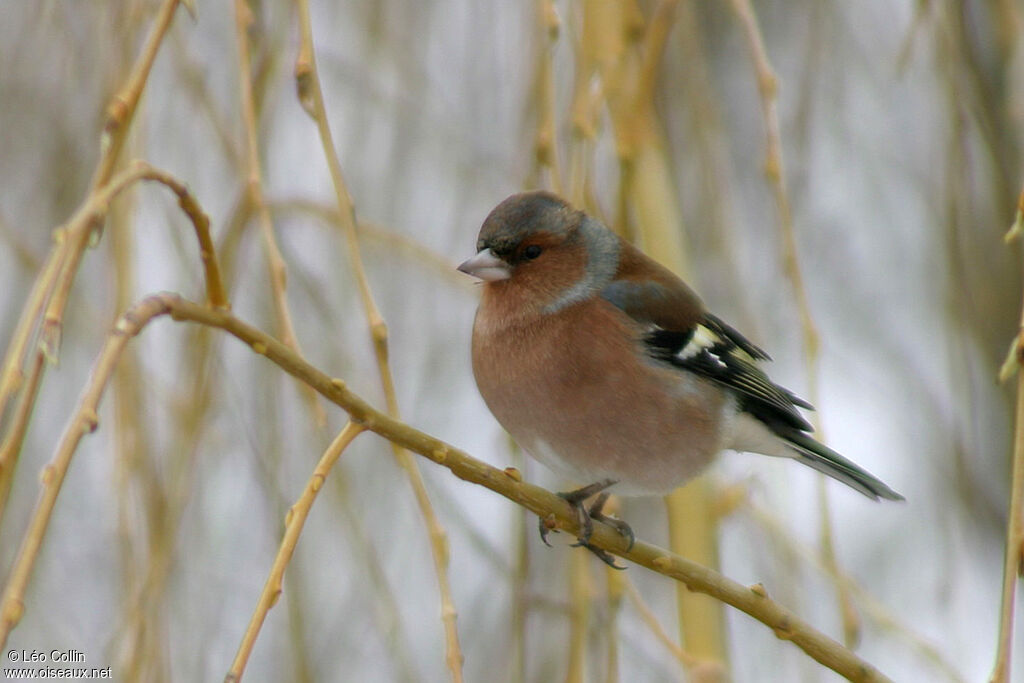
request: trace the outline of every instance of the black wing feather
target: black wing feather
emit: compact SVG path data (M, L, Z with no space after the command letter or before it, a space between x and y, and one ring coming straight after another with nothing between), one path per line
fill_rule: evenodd
M616 280L602 290L601 297L650 330L645 339L649 354L653 357L697 374L732 390L739 396L739 408L770 425L784 425L801 431L812 432L812 428L797 408L813 409L811 405L770 380L756 365L757 360L771 360L769 355L715 315L705 311L691 324L681 329L655 305L662 303L675 291L661 283ZM694 339L700 327L706 334L698 342Z
M750 342L738 332L713 315L705 313L698 324L686 330L670 330L655 326L644 339L648 352L652 357L705 378L731 390L738 398L738 408L760 421L796 454L799 461L851 487L872 499L904 500L902 496L865 470L812 438L808 433L814 430L797 408L814 409L811 405L788 390L774 383L756 365L757 360L769 360L768 354Z
M739 408L770 425L780 422L800 431L809 432L814 430L796 408L814 409L811 405L784 388L774 383L754 364L754 360L769 358L765 352L745 339L742 335L712 315L706 313L701 324L716 338L712 344L689 352L687 348L697 331L693 329L683 332L657 329L648 334L645 341L652 356L675 366L695 373L732 390L739 395ZM752 360L743 357L748 355Z
M765 360L772 361L771 357L764 351L750 342L740 333L713 314L705 312L703 318L703 324L708 329L724 340L727 340L744 351L755 360Z

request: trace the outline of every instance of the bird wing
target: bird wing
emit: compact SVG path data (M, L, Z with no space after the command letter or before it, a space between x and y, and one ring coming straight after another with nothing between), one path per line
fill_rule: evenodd
M624 241L619 268L613 280L601 291L601 296L647 329L644 341L647 351L652 357L701 376L735 392L739 398L739 408L759 419L775 431L783 426L807 433L813 429L797 408L813 409L811 405L772 381L756 365L757 361L770 360L769 355L721 320L705 310L700 298L680 279Z
M798 408L813 409L811 405L788 390L776 384L756 365L756 361L769 359L765 353L715 316L706 313L694 330L685 334L663 329L652 329L644 340L649 353L655 358L696 374L732 390L738 397L738 408L759 419L777 433L782 425L803 432L812 432L812 427L800 413Z

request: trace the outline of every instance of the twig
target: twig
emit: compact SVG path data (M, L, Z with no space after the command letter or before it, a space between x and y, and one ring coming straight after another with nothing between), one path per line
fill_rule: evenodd
M476 291L474 286L465 275L455 270L452 266L451 259L390 227L360 219L357 228L361 243L374 242L388 248L390 256L403 255L434 270L437 276L444 278L447 282L466 291ZM342 221L336 207L312 200L296 198L296 199L267 202L272 215L283 213L300 213L313 218L335 228L342 228Z
M742 505L755 522L762 526L774 545L784 548L819 571L833 582L847 591L856 599L858 605L872 621L909 643L923 658L942 671L949 680L955 683L965 683L963 678L940 650L899 620L884 604L866 590L852 578L827 561L821 548L816 550L796 540L782 522L769 511L757 505L747 497L736 502L737 507Z
M17 624L24 612L24 594L58 494L72 457L82 437L98 427L98 405L122 351L130 338L148 321L168 311L167 303L156 297L145 300L119 319L96 363L78 408L63 435L52 460L43 468L40 478L42 490L33 515L24 536L5 588L0 609L0 649L4 648L11 629Z
M41 354L36 354L33 365L25 381L24 391L12 418L12 427L0 443L0 520L3 519L17 461L27 430L45 363L45 357Z
M294 68L298 97L303 107L316 123L335 192L339 215L348 247L351 264L365 312L388 412L396 421L400 415L394 383L388 359L388 336L387 327L375 303L361 256L354 205L345 183L329 124L316 62L308 0L297 0L300 30L300 47ZM391 441L396 459L407 475L420 511L427 527L431 551L440 594L442 620L446 643L446 661L454 683L461 683L463 658L457 631L457 613L448 577L449 556L447 535L435 513L417 464L410 454Z
M619 645L618 628L623 596L626 589L627 578L623 572L610 567L604 567L604 573L606 581L607 605L608 616L605 620L607 630L606 639L606 663L604 683L616 683L620 682L619 671Z
M347 412L353 422L450 470L458 478L486 487L541 516L554 515L558 527L576 535L581 531L574 511L563 498L475 459L462 451L377 410L347 388L344 382L327 376L270 335L244 323L226 311L216 310L188 301L175 294L165 293L144 298L122 316L101 352L80 405L63 436L53 461L43 469L42 493L15 562L0 605L0 650L4 646L9 631L22 615L24 591L60 485L73 452L82 436L95 428L97 403L124 344L157 316L170 315L175 321L187 321L222 329L243 342ZM865 661L767 597L762 586L746 587L696 563L640 540L628 551L625 540L613 528L595 523L591 544L684 583L689 590L704 593L733 606L769 626L780 639L791 641L815 660L851 680L867 683L890 680Z
M535 162L537 166L548 169L552 190L561 195L563 186L558 156L556 101L553 68L553 50L559 34L560 22L557 12L551 0L537 0L537 25L539 34L536 71L533 95L536 99L539 119L535 133L534 144Z
M574 74L572 98L570 107L571 135L569 141L568 166L566 186L567 197L574 205L585 208L596 215L600 213L600 207L592 204L588 191L590 184L589 170L594 144L599 128L600 107L604 100L602 92L594 86L594 73L597 67L592 48L588 49L592 42L585 27L582 35L572 42L574 61ZM618 231L622 225L617 221L610 223L610 227Z
M592 582L590 571L591 565L590 558L586 553L576 552L570 556L566 576L569 583L568 589L569 599L569 636L566 650L567 664L566 683L583 683L586 677L587 648Z
M10 340L3 367L0 371L0 419L4 415L9 399L23 386L24 376L22 368L32 335L47 299L51 292L57 270L60 264L59 249L56 247L51 250L43 267L35 282ZM61 230L54 233L59 239L63 239L65 233ZM0 469L4 465L0 459Z
M166 0L161 6L144 44L143 48L126 81L107 106L105 123L101 143L102 156L93 177L91 190L94 191L107 184L113 173L122 147L125 141L140 98L158 51L169 28L180 0Z
M94 173L86 206L111 183L121 150L127 138L136 108L159 48L174 16L179 0L166 0L159 11L141 53L125 83L108 104L103 132L101 136L101 159ZM59 242L61 263L52 295L48 302L40 335L40 351L53 361L58 355L63 315L71 285L86 247L99 233L102 223L95 221L67 231L64 240Z
M668 635L654 613L645 602L632 581L626 581L626 592L642 620L655 637L684 667L688 669L700 663L700 659L689 654Z
M31 333L39 321L39 316L44 306L46 310L38 353L52 360L56 358L60 324L67 293L55 303L53 297L57 281L67 281L69 287L83 250L87 244L90 231L73 232L60 227L54 234L55 243L40 274L34 283L30 301L20 319L0 372L0 417L4 414L8 402L20 383L25 352ZM91 190L83 205L88 205L98 190L110 180L121 148L128 133L135 110L159 47L169 27L179 0L165 0L127 80L107 107L107 119L101 139L101 158L94 173ZM33 405L41 378L40 369L39 380L26 386L22 402L28 406ZM12 430L23 429L24 424L14 424ZM0 459L0 471L6 464Z
M184 184L167 172L140 161L135 161L125 170L130 173L137 173L136 179L161 183L177 195L179 206L192 223L196 236L204 271L207 305L220 309L229 309L230 307L210 230L210 221L194 196Z
M754 8L749 0L730 0L747 40L756 74L765 127L766 147L764 171L773 190L778 213L783 246L783 267L792 288L801 322L809 397L811 404L818 404L820 397L818 367L820 339L812 314L799 260L783 160L780 127L777 106L777 78L769 61ZM818 477L817 486L821 528L820 537L825 559L834 571L838 571L829 510L828 490L824 477ZM837 590L846 644L851 646L859 640L860 620L847 591L841 587ZM812 418L820 435L822 429L819 417L816 413Z
M235 21L237 42L241 108L246 143L245 156L246 182L249 198L256 210L268 268L273 302L279 333L284 342L301 354L301 350L295 330L286 296L287 268L277 243L271 218L263 193L263 182L259 153L255 107L253 93L248 32L253 20L252 14L245 0L235 0ZM300 387L319 425L325 424L326 419L323 407L312 392L306 387Z
M526 680L527 665L529 654L527 645L528 617L532 603L528 594L531 552L530 547L532 525L528 521L529 513L524 509L519 509L512 517L512 531L514 563L510 579L511 595L511 615L510 620L511 642L507 648L510 652L511 663L506 680L511 683L520 683ZM506 433L506 439L513 467L517 472L524 464L523 452Z
M1024 364L1024 307L1022 307L1021 323L1015 342L1015 358L1014 369L1017 373L1017 398L1013 461L1011 473L1011 494L1007 525L997 653L989 683L1006 683L1010 681L1014 623L1016 590L1024 564L1024 372L1020 372L1020 365ZM1015 221L1008 235L1018 235L1024 227L1024 189L1020 194ZM1005 364L1001 373L1004 377L1008 375Z
M542 516L554 515L558 527L576 535L581 531L575 513L563 498L473 458L462 451L377 410L347 388L343 381L332 378L313 367L280 341L225 312L190 302L175 294L165 293L147 297L127 311L117 322L94 367L79 406L62 437L53 459L43 470L41 478L42 491L14 564L0 604L0 650L4 647L10 631L23 615L25 589L58 493L73 454L84 435L96 430L98 404L125 344L155 318L166 315L177 321L188 321L222 329L243 342L347 412L352 422L449 469L457 477L490 489ZM595 523L591 544L684 583L689 590L705 593L733 606L769 626L781 640L789 640L822 664L853 681L874 682L890 680L847 648L818 631L767 597L762 586L746 587L700 565L655 546L639 541L628 551L625 540L613 528Z
M55 363L59 350L60 329L69 291L85 248L102 223L97 215L72 230L73 223L54 231L54 242L45 264L33 286L32 293L19 321L0 370L0 418L4 415L9 400L20 388L22 392L19 406L0 446L0 519L5 509L14 469L46 367L45 359ZM124 84L108 104L107 117L100 140L100 159L94 172L89 193L83 203L83 208L92 205L110 182L122 148L130 130L135 111L154 61L179 4L179 0L165 0L160 7L140 54ZM31 371L25 383L23 367L28 346L37 327L38 337Z
M675 16L678 0L661 0L655 9L650 21L649 29L644 39L644 53L636 87L635 102L637 107L653 107L658 73L664 53L668 36L675 22Z
M340 455L364 428L350 420L328 447L320 459L301 496L289 510L285 519L285 532L255 611L249 623L231 667L225 678L226 683L240 681L256 639L269 610L275 605L282 591L282 581L285 570L292 556L310 510L327 476Z
M764 119L766 143L764 171L772 187L779 215L783 244L784 268L793 285L802 322L803 335L808 358L816 361L819 347L819 336L811 314L799 261L793 228L793 222L783 162L780 128L777 107L778 80L768 58L754 10L749 0L730 0L747 40L755 70Z
M59 233L65 240L76 242L104 219L112 202L120 193L137 182L144 180L157 182L167 187L177 195L180 206L193 225L204 267L207 300L210 306L227 309L228 303L209 230L209 220L194 197L182 183L166 172L140 161L135 161L93 193ZM6 401L25 382L21 400L5 437L0 445L0 517L2 517L9 480L19 452L44 369L43 359L56 348L42 341L27 382L21 370L22 359L33 329L32 321L37 317L47 296L46 286L57 267L56 252L52 252L46 267L38 279L16 330L0 382L0 415ZM51 307L59 299L65 302L76 268L64 271L68 278L55 281L50 299ZM45 319L41 336L53 340L61 324L59 317ZM65 303L57 303L57 310L63 311Z
M571 160L570 187L574 193L586 194L586 177L582 170L583 148L595 130L597 101L590 96L589 81L594 70L600 75L600 97L606 102L611 119L620 169L614 224L615 230L628 239L637 239L665 265L685 279L688 274L683 222L665 150L663 133L652 101L657 75L678 0L660 0L644 33L644 19L635 3L584 2L582 43L577 53L577 75L573 108L574 148ZM710 497L706 482L697 480L665 497L671 546L677 552L713 566L717 561L716 534L712 515L707 514ZM693 650L703 656L725 660L727 654L721 605L678 587L677 600L681 636Z
M22 367L35 328L46 301L51 292L55 276L60 263L59 250L55 248L50 251L46 262L35 282L11 337L3 367L0 371L0 420L5 414L8 402L18 391L24 387L25 377ZM0 477L4 476L6 461L0 456ZM63 236L63 231L56 234ZM33 397L35 392L30 392Z

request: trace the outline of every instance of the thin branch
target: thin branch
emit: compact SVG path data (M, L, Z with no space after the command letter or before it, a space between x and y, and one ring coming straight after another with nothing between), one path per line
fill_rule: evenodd
M94 432L98 425L98 405L122 352L128 341L146 322L168 311L166 303L158 298L149 298L132 309L118 320L94 367L78 408L63 435L52 460L42 470L40 480L42 490L9 576L0 605L0 650L5 647L10 630L18 623L24 612L24 594L59 492L72 457L83 435Z
M569 600L569 633L566 651L567 664L566 683L582 683L586 679L587 645L589 629L591 595L592 591L591 565L590 558L584 553L573 553L569 558L567 575Z
M604 683L619 683L619 621L624 593L626 588L627 578L623 572L610 567L605 567L604 572L606 583L607 605L607 617L605 621L607 630L606 637L606 661Z
M180 0L165 0L161 7L146 39L144 46L125 83L111 100L106 109L106 119L101 140L102 156L93 177L91 192L107 184L113 173L122 147L127 138L138 103L159 49L168 30Z
M702 660L688 653L669 636L654 613L645 602L633 582L627 581L626 592L641 619L658 641L687 669L697 665ZM717 661L715 664L720 665Z
M747 40L755 70L764 119L766 143L764 170L773 190L778 211L783 242L784 268L792 283L799 310L807 356L812 361L817 361L819 346L819 336L811 314L797 252L792 215L783 162L780 127L777 106L778 81L768 58L755 12L749 0L730 0Z
M210 220L194 196L184 184L169 173L137 160L127 170L137 169L138 179L157 182L162 184L176 194L179 206L192 223L198 243L201 261L203 265L206 290L206 299L209 306L220 309L229 309L230 307L214 245L210 231Z
M773 190L778 213L783 245L783 267L792 289L800 315L810 402L818 405L820 396L818 368L820 339L812 314L799 260L783 158L777 102L778 81L767 55L756 14L750 0L730 0L747 40L756 74L765 127L766 147L764 171ZM834 571L838 572L838 562L835 551L829 507L828 488L824 477L819 477L817 483L821 530L821 543L825 559ZM860 620L847 591L840 586L838 596L846 644L852 646L860 639ZM812 418L820 436L822 429L819 416L815 414Z
M678 0L661 0L655 9L650 21L649 29L644 38L644 52L636 88L635 101L637 107L653 107L658 74L666 46L668 36L675 23L675 16Z
M21 450L33 410L39 384L42 378L45 361L43 354L36 354L33 365L24 381L24 391L12 418L12 427L0 443L0 520L3 519L19 454Z
M4 415L9 401L18 391L22 391L19 405L0 445L0 519L5 510L16 460L21 449L48 360L55 363L59 352L60 331L68 294L83 253L93 235L98 236L102 222L94 217L75 231L63 226L54 231L54 243L36 280L0 369L0 419ZM140 54L124 84L107 106L107 118L100 140L100 159L94 172L89 193L83 203L83 208L92 205L111 179L124 143L131 129L131 123L154 61L179 4L179 0L165 0L160 7ZM38 337L31 369L26 382L23 368L27 351L38 327Z
M127 311L117 322L96 363L80 405L64 433L52 462L43 469L41 494L0 603L0 650L4 647L8 634L24 613L24 592L58 491L74 451L83 436L96 428L98 402L125 343L155 318L166 315L177 321L187 321L222 329L243 342L347 412L353 422L450 470L457 477L490 489L543 517L553 516L559 528L576 535L581 531L574 511L565 500L506 471L496 469L458 449L372 408L367 402L349 390L343 381L327 376L270 335L244 323L226 311L212 309L188 301L175 294L165 293L147 297ZM640 540L628 551L625 540L612 528L600 523L595 524L591 544L685 584L689 590L705 593L740 610L769 626L780 639L791 641L818 662L853 681L877 682L890 680L864 660L770 599L761 585L746 587L698 564Z
M273 302L279 333L286 344L301 354L301 350L295 330L286 296L287 268L276 240L272 221L263 192L263 182L259 152L257 126L250 60L250 52L248 34L253 18L246 0L235 0L235 23L238 48L238 62L241 106L246 145L245 154L246 182L249 198L256 210L268 268ZM326 421L324 410L314 393L303 387L299 387L309 404L318 425L323 425Z
M44 369L43 359L56 347L46 345L45 338L55 339L61 324L60 318L45 317L41 334L40 348L26 383L21 367L22 360L37 318L47 297L46 285L52 286L50 304L62 312L71 286L71 281L77 269L62 271L67 278L50 281L57 269L58 259L54 251L38 279L15 332L0 381L0 415L8 400L20 386L24 387L20 403L0 447L0 517L2 517L11 476L20 450ZM204 268L207 303L218 308L228 308L228 302L209 229L209 219L187 187L168 173L141 161L135 161L90 195L85 203L59 232L63 239L72 243L85 240L87 233L104 220L114 199L122 192L137 182L145 180L159 183L167 187L177 195L180 206L193 225Z
M106 109L106 120L101 138L101 158L93 176L90 193L85 202L86 206L110 184L122 148L128 136L137 106L157 53L168 30L180 0L166 0L160 9L144 45L143 49L125 83L111 100ZM60 342L60 332L69 292L83 254L89 242L98 236L103 222L97 220L74 229L68 229L62 237L57 238L61 264L56 279L56 284L47 305L40 335L40 351L53 361L57 358Z
M32 337L46 301L52 290L56 273L60 264L59 249L55 248L50 251L47 260L35 282L10 340L3 367L0 371L0 419L4 415L10 398L24 386L24 373L22 368ZM0 457L0 473L3 469L4 461ZM56 234L63 236L62 232Z
M1022 307L1020 328L1015 341L1015 369L1018 375L1016 417L1013 460L1011 472L1011 496L1007 519L1007 526L997 652L990 683L1006 683L1010 682L1017 583L1024 566L1024 372L1020 372L1020 365L1024 363L1024 307ZM1019 234L1024 227L1024 189L1019 196L1015 221L1008 234L1010 239ZM1000 374L1006 376L1006 365Z
M389 415L398 421L400 414L394 383L388 359L388 334L387 327L374 300L361 255L354 204L348 191L333 141L317 67L308 0L297 0L300 30L300 46L295 65L295 74L298 97L305 110L316 123L335 192L339 215L349 251L350 261L360 294L374 350L381 382ZM406 473L427 529L439 591L446 644L446 661L454 683L461 683L463 658L457 631L457 613L448 577L449 556L447 535L435 513L417 464L410 454L392 441L393 452L399 464Z
M51 360L57 357L60 325L67 293L54 303L53 296L57 282L67 281L69 287L91 231L72 232L60 227L54 233L54 244L43 268L36 280L27 306L20 319L0 372L0 417L4 414L9 399L19 388L27 343L45 305L46 309L38 352ZM161 6L142 50L127 80L107 106L107 119L101 139L101 157L94 174L91 189L83 205L88 205L98 190L110 180L121 148L128 134L135 110L158 50L169 27L180 0L166 0ZM27 395L23 396L23 405L32 405L42 376L38 381L26 387ZM15 425L12 429L21 429L24 425Z
M529 612L532 605L528 593L531 554L530 547L532 525L528 521L529 513L524 509L519 509L512 517L511 539L514 544L513 555L515 559L509 583L511 591L511 609L510 628L512 642L506 647L510 652L511 663L505 680L511 683L519 683L526 680L527 664L529 660L528 641L528 630ZM523 465L524 454L511 438L506 435L508 450L514 470L519 471ZM487 553L485 557L493 557L494 553Z
M560 21L552 0L537 0L536 10L537 16L538 43L536 71L533 95L537 103L538 119L534 139L535 164L539 167L548 169L551 186L556 193L562 194L563 183L560 171L556 121L557 117L553 63L553 51L559 35Z
M465 275L455 270L452 266L451 259L388 226L360 219L357 228L361 243L372 242L387 248L389 256L405 256L431 269L448 283L469 292L476 291L475 287ZM267 202L272 215L283 213L299 213L317 220L333 228L342 228L342 221L335 205L331 206L314 200L297 198L284 200Z
M282 582L285 570L292 556L310 510L332 467L349 444L365 429L350 420L324 452L299 498L289 510L285 519L285 532L257 606L244 635L235 658L225 679L227 683L240 681L255 641L269 611L277 602L282 591Z
M735 506L742 506L755 522L761 525L770 538L773 545L784 548L827 577L838 586L849 592L866 615L881 628L904 640L926 660L942 672L952 683L965 683L963 677L947 659L943 652L899 620L887 607L852 578L827 560L822 548L814 549L796 540L789 531L784 523L771 512L757 505L742 492L740 497L735 502Z

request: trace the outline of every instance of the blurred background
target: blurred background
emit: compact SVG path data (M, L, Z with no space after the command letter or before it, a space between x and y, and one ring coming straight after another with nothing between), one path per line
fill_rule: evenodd
M906 496L906 504L874 504L805 468L747 454L724 453L700 485L703 513L682 521L717 538L710 561L741 584L763 583L770 595L898 681L977 681L987 678L995 656L1009 485L1014 382L999 386L995 377L1021 317L1020 246L1003 244L1021 184L1024 123L1024 9L1013 0L789 1L719 2L313 0L310 7L316 56L335 148L356 209L367 278L388 330L397 401L405 421L500 468L512 465L552 491L566 486L517 452L486 409L470 376L469 337L478 291L453 267L473 253L478 226L495 203L523 188L555 188L689 278L713 310L773 354L772 377L817 404L823 438ZM228 670L278 549L286 513L346 416L323 401L324 423L293 379L227 335L161 319L131 343L102 403L99 431L84 440L68 471L8 649L76 649L123 681L217 681ZM692 622L682 658L649 625L653 615L672 644L681 636L675 584L638 566L616 575L558 534L551 550L537 540L535 516L417 456L434 509L450 540L450 578L467 681L711 681L724 668L735 681L840 681L758 621L725 607L722 627ZM424 518L387 442L365 433L341 456L311 513L285 576L284 593L261 630L245 675L249 681L449 681L437 581ZM162 3L41 1L0 8L0 342L6 349L58 227L85 201L99 160L105 108L128 76ZM323 148L296 95L293 68L300 44L296 4L269 0L248 4L247 37L263 195L288 275L286 297L298 342L309 361L381 408L385 399ZM187 184L208 215L235 315L280 337L257 206L249 190L235 13L229 3L198 2L194 17L179 7L161 45L120 158L147 160ZM164 187L137 185L113 203L100 239L85 253L68 302L58 363L44 375L0 521L0 575L6 579L39 492L39 479L116 316L145 294L167 289L203 301L202 269L191 226ZM639 538L667 547L670 529L661 499L620 502ZM1024 680L1024 639L1016 638L1016 680ZM0 417L5 435L15 420L14 402Z

